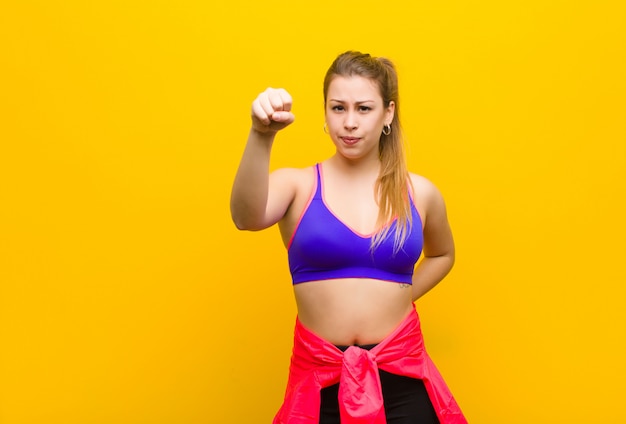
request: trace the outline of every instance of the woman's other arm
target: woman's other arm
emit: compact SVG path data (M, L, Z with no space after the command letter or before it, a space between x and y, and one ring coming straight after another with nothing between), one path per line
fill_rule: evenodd
M414 177L413 182L416 194L416 199L424 199L424 240L423 257L416 269L413 276L412 293L413 301L417 300L437 285L449 272L453 266L455 259L455 247L451 229L448 220L444 199L438 189L429 181L421 177Z

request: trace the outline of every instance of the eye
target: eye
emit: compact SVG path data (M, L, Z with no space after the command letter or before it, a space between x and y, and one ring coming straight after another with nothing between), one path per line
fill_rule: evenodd
M359 111L363 112L367 112L371 110L371 107L367 106L360 106L359 109Z
M343 106L339 105L336 105L332 107L332 110L335 111L342 111L344 110Z

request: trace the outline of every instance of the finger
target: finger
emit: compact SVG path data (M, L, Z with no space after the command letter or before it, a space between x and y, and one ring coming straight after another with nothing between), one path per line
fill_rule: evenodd
M287 125L288 125L294 122L295 118L294 114L290 112L284 111L279 111L272 114L271 119L272 121L281 123Z
M253 102L252 107L252 113L253 117L260 121L263 125L269 125L271 122L271 115L268 114L263 107L260 102L259 99L258 99Z
M292 106L292 98L286 90L282 89L275 89L269 93L269 99L271 104L275 111L290 111Z
M286 90L282 89L278 89L277 92L281 99L282 107L283 105L282 110L285 111L291 111L292 103L292 98L291 96Z
M272 89L267 91L267 97L269 102L271 106L274 111L281 111L284 109L283 100L279 90Z
M268 117L272 117L271 116L276 110L272 104L271 105L269 89L264 92L260 94L257 100L258 100L260 106Z

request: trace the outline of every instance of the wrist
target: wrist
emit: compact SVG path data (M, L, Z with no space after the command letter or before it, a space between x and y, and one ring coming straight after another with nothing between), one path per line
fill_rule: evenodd
M257 130L253 127L250 131L248 140L248 144L254 144L252 145L262 146L265 148L270 148L273 144L276 134L276 132L268 131L261 131Z
M250 130L250 136L258 139L261 140L271 141L275 138L277 131L267 130L261 130L257 129L253 126Z

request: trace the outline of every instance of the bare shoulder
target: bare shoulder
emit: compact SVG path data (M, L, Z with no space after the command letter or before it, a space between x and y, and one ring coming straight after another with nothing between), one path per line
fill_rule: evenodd
M313 167L309 166L308 167L302 168L287 167L279 168L270 173L277 178L283 179L291 179L289 180L307 178L313 175Z
M292 210L294 205L296 207L308 198L315 184L315 172L314 167L310 166L305 168L291 168L287 167L274 170L270 175L270 196L282 197L287 196L289 205L284 211Z
M272 225L286 219L290 219L293 209L301 204L314 183L314 174L312 169L280 168L271 172L269 176L269 180L264 218L262 224L258 225L257 228L267 228Z
M445 215L445 203L442 194L436 185L426 177L414 173L410 173L410 177L413 188L413 196L416 206L424 218L431 217L434 215Z
M428 201L442 196L439 190L435 185L435 184L425 177L414 173L409 173L410 177L413 188L414 199L419 199L423 201Z
M309 166L305 168L281 168L276 170L271 173L271 178L277 182L272 184L273 188L270 193L283 192L289 191L291 194L289 205L285 210L279 222L279 225L284 244L287 246L296 227L299 219L316 186L316 176L314 167Z
M270 178L274 184L281 186L290 186L296 189L309 186L314 180L314 170L311 166L304 168L295 168L289 167L276 169L270 173Z

